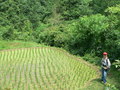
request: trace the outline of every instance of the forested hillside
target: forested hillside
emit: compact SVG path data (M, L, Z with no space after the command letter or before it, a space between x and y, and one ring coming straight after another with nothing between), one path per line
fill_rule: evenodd
M14 40L33 41L39 43L45 43L43 44L64 48L73 54L84 56L89 54L93 56L100 56L103 51L109 52L109 53L111 60L120 59L120 6L120 0L68 0L1 0L0 3L0 39L3 40Z
M35 90L39 88L44 89L50 89L54 87L56 90L60 89L69 90L75 86L77 88L75 89L82 88L88 81L93 80L88 86L85 86L84 90L94 90L98 89L102 90L105 89L105 85L100 83L97 77L99 72L91 72L95 70L88 67L85 61L81 60L83 59L93 64L90 65L98 70L102 56L102 52L107 52L110 60L112 64L110 71L108 74L108 86L112 88L109 90L118 90L120 87L120 26L120 0L0 0L0 50L4 49L8 49L28 47L40 47L41 49L36 49L32 48L28 49L19 49L4 51L0 51L0 82L0 90L4 90L2 88L13 90L11 89L25 90L29 87L29 90ZM77 59L72 60L72 57L68 58L69 56L64 57L64 53L57 52L57 49L52 51L49 47L51 46L54 47L58 47L64 49L70 53L76 55L76 58L80 56L81 61L77 61ZM45 47L49 49L43 49ZM99 66L93 66L97 64ZM84 64L81 62L85 62Z

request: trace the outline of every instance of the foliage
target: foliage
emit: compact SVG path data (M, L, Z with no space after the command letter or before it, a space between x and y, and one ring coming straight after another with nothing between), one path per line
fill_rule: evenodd
M47 28L51 26L49 24L39 23L38 27L32 32L32 36L34 36L34 40L32 41L39 42L40 38L39 39L39 34L40 34ZM42 40L41 39L41 41L42 41Z
M112 64L117 68L120 69L120 60L115 60L116 61Z
M60 5L61 3L59 11L62 15L65 20L69 20L79 18L81 16L86 15L90 15L92 12L91 7L89 7L89 3L93 0L61 0Z
M116 86L112 84L108 84L110 83L106 84L106 89L113 90L118 90L120 89L116 88Z
M112 7L109 7L107 10L106 8L106 12L108 12L112 14L120 14L120 4L117 5Z
M0 0L0 40L14 40L33 41L39 43L44 43L44 44L58 47L62 47L71 53L74 54L82 56L85 60L95 64L99 64L99 57L102 57L102 52L106 51L108 54L109 58L113 59L113 61L118 59L119 61L120 57L120 4L120 0L33 0ZM27 47L27 44L22 44L24 45L20 46L17 44L10 43L11 41L8 43L3 43L3 41L0 41L0 49L4 49L19 47ZM119 67L119 62L116 62L112 65ZM30 44L30 48L34 46L34 44Z
M95 52L95 55L101 56L101 53L105 51L109 53L109 54L112 58L119 59L120 47L120 20L119 22L120 16L120 8L119 1L117 0L113 2L113 0L108 1L85 0L57 0L59 1L51 0L33 0L35 1L29 0L23 0L19 1L13 0L8 0L6 1L2 0L0 4L1 8L0 11L0 39L7 40L15 40L34 41L40 43L44 43L48 45L60 47L62 47L74 54L78 54L83 56L87 53L91 53ZM102 14L93 14L98 12L99 9L99 13L102 13ZM104 9L105 10L104 15L102 15L103 13ZM61 19L61 23L55 23L60 21ZM70 20L66 22L65 20ZM115 49L110 49L112 47ZM55 19L58 18L60 19Z
M107 32L108 30L109 24L107 20L108 20L107 17L103 16L104 15L96 14L98 15L86 16L82 17L76 25L77 29L76 28L75 33L72 45L73 49L71 50L80 50L78 51L80 55L83 55L85 53L91 53L93 52L100 53L105 46L105 42L104 41L108 34L104 32Z
M94 64L100 65L101 59L99 57L95 56L96 55L92 53L90 54L85 54L82 58L87 61Z
M105 11L108 7L116 6L114 5L120 4L120 0L92 0L91 4L90 2L90 6L91 6L93 11L95 12L93 13L98 13L105 14L104 10Z
M110 58L119 58L119 48L120 50L119 43L119 29L116 29L117 24L118 26L118 21L114 19L116 21L112 21L113 19L112 17L112 19L108 16L109 17L99 14L97 14L95 15L81 17L79 20L68 22L63 24L52 26L51 25L48 29L42 30L38 33L37 31L38 36L37 38L37 42L41 43L45 43L45 44L53 46L62 47L69 51L73 54L78 54L83 56L84 55L87 53L95 53L95 55L99 56L103 55L101 53L105 51L109 52ZM112 47L116 48L118 49L109 49ZM111 21L113 22L110 22ZM115 54L112 54L113 53Z
M72 31L69 30L68 27L63 26L65 25L59 25L61 26L56 26L50 27L50 28L45 30L40 33L39 32L39 37L37 38L39 38L38 42L41 43L46 43L48 45L60 47L66 47L68 44L70 40L72 35Z
M114 47L116 48L111 50L114 50L111 52L115 54L114 58L117 59L119 59L120 57L119 58L120 48L120 4L118 4L118 5L110 7L104 11L108 14L108 17L111 31L112 38L111 41L114 40L114 44L112 43L110 44Z
M8 26L4 27L0 25L0 39L3 39L3 35L8 31L10 27Z
M0 21L1 19L0 25L4 26L8 25L10 26L12 25L14 29L16 29L20 31L23 31L21 30L25 29L27 21L29 23L31 23L30 27L28 26L26 26L30 28L30 29L38 27L38 26L40 22L44 22L44 21L47 16L48 18L51 13L52 5L52 0L51 1L51 2L43 0L33 0L35 1L29 0L23 0L19 1L13 0L5 0L7 1L2 0L1 2L0 0L0 7L1 5L0 12L1 10L0 15Z

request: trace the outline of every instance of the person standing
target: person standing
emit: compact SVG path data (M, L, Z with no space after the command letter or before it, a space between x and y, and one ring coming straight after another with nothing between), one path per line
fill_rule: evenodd
M103 55L103 57L101 61L102 67L102 78L101 78L104 83L108 82L107 81L107 79L106 81L108 71L110 68L111 64L109 59L107 55L109 54L106 52L104 52Z

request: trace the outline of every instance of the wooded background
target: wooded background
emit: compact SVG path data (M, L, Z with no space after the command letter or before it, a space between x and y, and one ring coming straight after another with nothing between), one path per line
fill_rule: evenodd
M0 39L3 40L14 40L33 41L39 43L43 43L47 45L59 47L61 47L67 50L73 54L84 56L88 57L90 59L91 57L91 62L94 62L97 57L101 57L102 56L102 52L106 51L111 59L112 60L120 59L120 0L1 0L0 3ZM92 59L95 58L94 60Z

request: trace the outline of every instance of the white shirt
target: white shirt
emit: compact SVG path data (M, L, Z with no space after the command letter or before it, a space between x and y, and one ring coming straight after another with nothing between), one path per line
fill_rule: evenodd
M111 64L109 59L107 57L106 59L102 58L102 62L101 60L102 66L106 66L110 68Z

